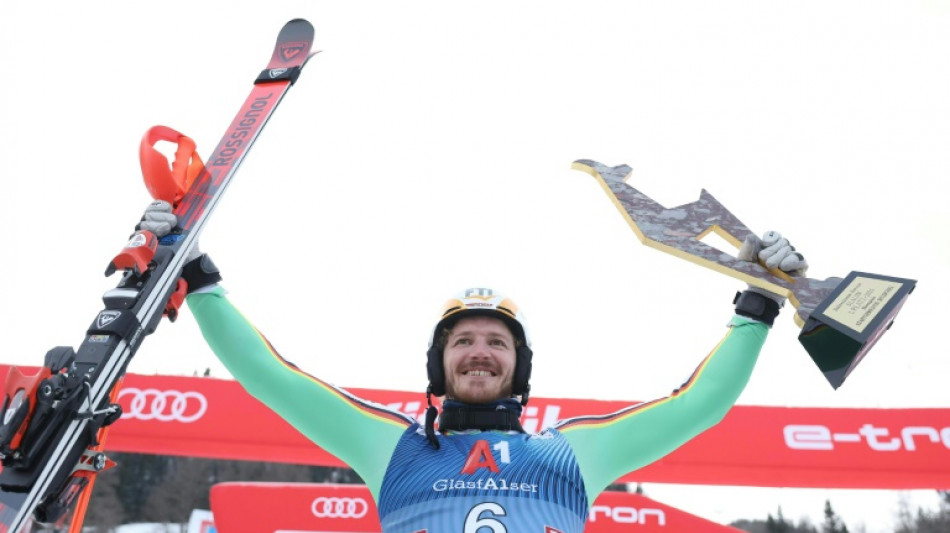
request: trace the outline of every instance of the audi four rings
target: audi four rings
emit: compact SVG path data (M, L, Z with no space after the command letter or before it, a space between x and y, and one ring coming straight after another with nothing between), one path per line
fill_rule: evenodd
M322 496L315 499L311 505L311 509L314 515L319 518L352 518L356 519L361 518L367 514L369 506L365 499L361 498L339 497L326 497Z
M198 420L206 413L208 402L204 395L193 391L184 392L176 390L161 390L152 388L144 389L129 387L120 390L117 400L123 408L121 419L154 420L165 422L175 421L185 423L190 423ZM127 403L121 400L127 399Z

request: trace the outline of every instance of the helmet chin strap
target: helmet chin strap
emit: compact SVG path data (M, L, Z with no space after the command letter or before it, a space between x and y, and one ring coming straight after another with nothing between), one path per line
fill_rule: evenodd
M525 389L521 395L521 406L525 406L529 403L530 384L526 384Z
M436 419L438 415L438 410L432 403L432 399L433 388L431 382L427 388L426 396L428 405L425 417L425 433L428 440L436 450L440 449L440 444L435 434L434 425Z
M491 431L506 431L525 432L520 423L521 409L527 402L527 394L523 395L519 403L514 397L481 404L470 404L449 398L445 401L441 415L432 403L432 389L431 384L427 391L428 406L425 418L425 432L427 439L436 450L440 448L434 425L437 419L439 424L439 433L449 430L462 431L470 430Z

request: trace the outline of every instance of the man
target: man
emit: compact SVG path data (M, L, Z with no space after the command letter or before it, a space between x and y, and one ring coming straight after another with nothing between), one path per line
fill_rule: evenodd
M768 331L784 298L751 287L736 299L736 311L727 333L689 378L668 397L630 406L612 414L564 419L534 435L526 434L519 423L522 406L528 402L532 357L530 338L521 312L512 300L489 289L471 289L448 301L433 332L427 357L429 407L424 425L406 415L360 399L309 374L285 360L228 300L218 284L221 275L205 255L188 262L183 272L190 293L187 300L207 342L228 369L250 394L270 407L312 441L350 465L366 483L376 501L383 532L548 533L583 532L589 507L599 493L617 478L657 460L720 421L745 387ZM792 274L803 274L808 264L779 234L770 231L762 240L753 237L745 242L738 257L749 261L761 260ZM167 202L152 203L139 227L162 236L177 224ZM436 430L436 410L430 396L445 396Z

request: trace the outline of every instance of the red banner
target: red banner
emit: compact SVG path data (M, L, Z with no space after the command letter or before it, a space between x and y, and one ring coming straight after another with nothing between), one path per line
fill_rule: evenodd
M377 509L368 489L361 485L259 483L222 483L212 487L210 498L216 528L220 533L261 532L327 533L340 532L358 533L379 532L380 527ZM648 533L680 532L703 533L739 533L740 530L715 523L637 494L618 492L606 492L596 499L590 511L585 533L616 533L625 532Z
M950 409L845 409L736 406L721 423L657 462L621 478L625 481L792 487L908 489L950 489ZM210 378L128 375L118 399L125 413L112 429L105 447L112 451L247 460L266 458L287 463L342 466L341 462L309 441L263 405L247 395L236 381ZM532 398L522 422L530 433L566 417L610 413L632 402ZM425 406L424 393L358 389L348 389L358 396L421 417ZM0 375L5 375L8 367L0 365Z

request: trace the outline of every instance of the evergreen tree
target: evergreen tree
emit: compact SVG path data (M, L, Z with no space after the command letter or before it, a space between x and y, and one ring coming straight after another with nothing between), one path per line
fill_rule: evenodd
M728 524L730 526L739 529L748 533L767 533L765 522L761 520L756 520L740 519Z
M940 507L935 511L927 511L918 507L916 514L910 512L905 503L899 512L898 519L898 526L894 533L945 533L950 531L950 492L946 491L937 491L941 499Z
M167 456L136 454L110 454L117 465L113 472L106 472L102 477L109 475L115 475L119 476L117 495L122 504L124 523L141 521L145 510L146 503L152 491L162 480L173 458Z
M119 496L119 483L120 479L115 469L111 469L100 473L95 477L91 499L84 518L84 525L96 527L98 531L110 531L124 522L124 508Z
M830 503L830 500L825 500L824 515L825 519L821 527L821 533L848 533L848 530L842 519L835 513Z
M767 533L789 533L793 525L786 521L782 512L781 506L779 506L776 518L772 517L771 513L767 514L766 527Z
M124 523L147 522L185 523L193 509L209 509L210 488L217 483L235 481L275 481L284 482L362 484L362 480L351 468L307 466L256 461L230 461L171 456L111 453L110 457L118 463L116 467L97 476L89 507L83 524L99 533L105 533Z
M781 507L778 507L777 514L774 518L769 512L765 521L759 520L748 520L744 519L732 522L730 526L740 529L749 533L817 533L817 531L807 520L803 520L797 525L786 519L783 514Z
M193 509L209 509L208 494L211 465L211 461L182 457L171 458L169 469L164 477L152 490L147 500L142 513L142 520L146 522L169 523L186 523Z

